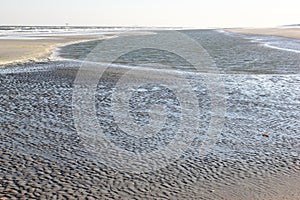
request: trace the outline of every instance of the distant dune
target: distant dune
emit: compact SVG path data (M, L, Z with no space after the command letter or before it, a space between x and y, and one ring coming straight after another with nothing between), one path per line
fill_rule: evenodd
M300 39L300 26L294 26L292 27L271 28L248 28L226 29L226 31L243 34L252 34L265 35L269 35L283 37L295 39Z

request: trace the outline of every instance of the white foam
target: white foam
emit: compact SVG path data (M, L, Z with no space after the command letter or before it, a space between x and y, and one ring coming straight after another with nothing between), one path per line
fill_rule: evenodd
M45 27L39 28L33 28L29 30L25 29L27 28L25 27L21 28L17 28L10 30L0 30L0 39L37 39L54 36L69 36L90 35L99 35L108 34L117 31L124 31L121 29L108 29L84 28L54 28L43 28Z
M291 52L298 53L300 53L300 50L291 49L287 48L284 48L271 45L273 44L267 43L262 44L267 47L279 50Z
M250 40L250 42L255 43L259 43L266 47L279 50L291 52L296 53L300 53L300 45L299 41L282 37L274 36L270 36L260 35L262 36L256 35L250 36L246 34L233 33L224 31L225 30L217 30L217 32L222 33L226 35L233 36L241 36L245 39ZM296 49L284 47L280 46L279 42L284 43L293 43L293 44L298 46L299 49Z
M122 33L128 31L136 31L159 30L178 30L174 28L166 28L144 27L69 27L13 27L8 27L7 26L8 30L4 29L0 30L0 39L43 39L47 37L64 36L99 36L111 34L115 34Z
M74 60L68 59L68 60L82 63L81 67L87 67L87 69L90 65L92 68L97 67L107 67L111 68L128 69L137 71L150 72L178 76L191 76L200 75L219 74L224 74L220 71L215 70L205 71L198 70L190 71L186 71L178 69L172 68L171 66L168 68L153 68L156 66L152 65L141 65L137 66L120 64L115 64L103 62L83 61Z

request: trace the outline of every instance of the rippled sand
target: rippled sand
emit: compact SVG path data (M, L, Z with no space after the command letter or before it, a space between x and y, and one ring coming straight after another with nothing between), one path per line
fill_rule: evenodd
M1 114L0 141L1 154L0 159L0 196L9 199L85 199L134 199L234 199L287 199L294 200L300 197L299 188L300 172L299 143L300 145L299 124L300 114L299 109L300 79L298 75L286 75L282 74L270 75L262 74L224 75L226 87L227 110L225 126L216 144L208 155L202 156L197 154L196 144L180 158L164 168L145 173L136 173L121 172L101 163L93 154L86 149L74 126L72 110L72 100L73 82L80 64L75 62L54 62L50 63L30 64L12 66L0 76L0 85L1 93L0 110ZM110 102L109 93L116 74L112 71L103 80L98 90L98 99L102 105L101 109L106 108ZM207 105L207 94L200 85L195 90L201 98L199 105ZM103 123L110 119L99 116L99 120ZM203 117L204 122L209 119ZM267 133L269 137L262 136Z
M300 199L300 122L300 95L299 59L296 53L266 47L257 42L250 42L242 37L230 36L218 32L193 30L186 32L205 47L216 63L224 80L225 94L220 94L226 101L225 125L208 154L202 155L199 148L205 139L211 116L216 115L211 109L211 95L201 78L208 76L201 73L190 73L187 78L193 82L193 91L196 95L201 112L199 116L201 127L197 136L190 146L181 156L161 168L146 172L129 172L112 167L122 159L119 154L105 155L96 154L88 147L97 144L97 138L84 138L77 131L74 121L74 80L82 62L68 61L42 62L8 65L0 69L0 123L0 198L15 199L178 199L206 199L216 200L220 199L236 200L286 199L291 200ZM147 140L123 134L115 123L111 108L113 86L128 68L117 66L107 71L98 83L95 97L96 102L97 120L104 134L116 145L126 151L152 151L156 148L168 144L174 137L172 130L179 128L180 106L171 90L161 87L149 85L134 89L130 105L133 110L130 115L142 125L147 124L148 109L142 109L146 102L157 103L165 106L170 119L160 134ZM149 49L142 49L119 59L121 65L134 64L133 60L149 54L155 62L167 60L178 66L183 66L188 70L185 62L180 62L177 57L161 56L157 50ZM67 46L60 53L66 58L84 60L98 41Z

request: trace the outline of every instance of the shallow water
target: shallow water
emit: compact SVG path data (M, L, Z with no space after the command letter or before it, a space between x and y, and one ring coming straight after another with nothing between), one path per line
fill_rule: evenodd
M0 110L1 114L0 143L2 153L0 165L2 181L1 190L8 188L13 189L13 193L5 196L24 196L28 198L58 197L63 198L86 196L93 198L146 198L153 199L162 198L197 199L274 199L278 198L297 199L299 194L298 190L300 158L300 84L299 69L300 59L297 53L270 48L237 35L228 35L214 31L185 31L185 33L200 42L214 60L219 69L226 93L219 93L226 101L225 123L210 151L203 155L199 150L208 130L211 118L219 115L212 108L212 97L204 78L211 75L204 73L193 73L193 67L175 55L166 54L154 49L140 50L119 58L111 69L107 70L98 83L96 94L96 110L98 123L104 134L115 145L127 152L139 153L143 152L148 153L165 146L175 138L176 131L181 125L182 105L175 93L176 87L184 93L185 86L177 86L171 90L159 84L147 84L134 88L130 102L130 118L142 127L150 123L149 118L154 114L167 116L164 126L156 135L144 137L140 135L129 135L116 124L112 102L112 94L120 77L130 69L136 67L140 70L153 67L139 65L148 62L167 64L175 67L172 72L181 74L190 81L200 109L197 117L200 121L200 127L195 138L189 148L165 166L148 172L134 173L115 168L114 164L124 159L118 155L98 155L97 150L97 138L84 137L77 132L74 117L74 103L74 81L82 62L78 61L65 61L11 66L0 70L0 83L1 93ZM66 47L62 49L63 56L72 59L84 59L84 55L92 51L86 47L96 46L90 42ZM152 104L158 105L160 109L151 109ZM156 71L163 71L160 66ZM83 113L86 107L81 107ZM262 136L267 133L269 137Z
M214 61L219 69L220 73L257 74L299 74L300 53L299 55L300 44L298 40L289 39L271 36L242 35L211 30L192 30L188 31L179 31L185 34L203 47L207 51ZM60 53L62 57L70 59L78 59L84 61L91 50L102 43L101 40L66 46L61 49ZM153 59L160 59L162 62L167 60L168 61L176 62L178 67L183 65L182 60L174 60L174 58L170 57L165 58L154 50L152 52L148 52L148 60L144 60L151 63ZM144 52L141 50L136 53L132 53L126 57L122 58L118 63L128 65L133 58L138 58L138 54L142 58ZM138 36L147 39L148 36ZM273 48L267 47L272 46Z

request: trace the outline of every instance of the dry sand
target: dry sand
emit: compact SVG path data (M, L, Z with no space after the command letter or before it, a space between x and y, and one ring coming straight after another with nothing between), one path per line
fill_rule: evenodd
M66 36L62 37L49 37L42 39L0 39L0 65L19 62L35 61L49 59L53 51L56 47L63 46L68 44L97 39L102 39L108 36L71 36L67 37Z
M115 37L115 35L104 35L96 36L81 35L77 36L59 36L55 37L51 36L47 36L42 39L0 39L0 65L3 65L13 63L21 63L31 61L36 61L45 60L50 58L55 48L66 45L80 42L93 40L104 39ZM120 33L116 33L116 35L129 35L154 34L154 32L146 31L130 31L132 32Z
M286 27L284 28L244 28L230 29L226 29L226 31L233 32L233 33L248 34L268 35L283 37L295 39L300 39L300 27L290 27L286 28Z

